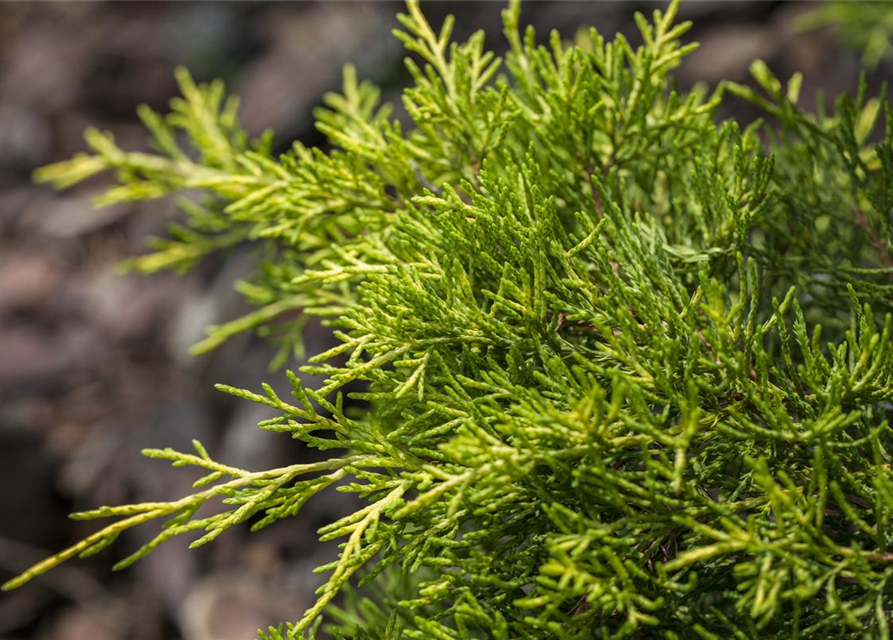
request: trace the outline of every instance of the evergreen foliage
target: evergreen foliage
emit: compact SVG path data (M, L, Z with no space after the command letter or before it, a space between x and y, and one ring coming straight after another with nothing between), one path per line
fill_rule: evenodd
M803 15L800 20L801 28L810 29L829 25L835 29L842 42L848 46L862 51L862 62L867 67L874 68L883 60L893 58L893 5L887 1L863 0L859 1L845 0L827 0L815 11Z
M321 388L309 389L290 371L293 399L224 386L220 390L273 408L279 415L259 425L334 454L323 462L252 472L215 462L198 442L193 453L151 449L145 454L207 471L194 493L175 501L97 508L75 518L113 518L112 524L5 585L14 588L74 556L96 553L133 525L162 519L160 535L116 567L126 566L174 536L198 533L197 547L244 521L256 529L293 515L317 493L335 490L357 494L368 506L319 530L320 538L343 543L316 604L294 623L259 634L267 640L328 634L357 640L584 639L592 638L749 639L889 638L893 601L893 471L890 466L893 383L893 115L885 97L868 99L864 82L854 98L841 96L830 113L807 113L798 106L799 75L782 84L760 61L752 69L759 91L735 84L685 93L673 89L672 71L696 45L681 42L689 23L675 24L676 3L648 20L637 15L642 45L588 31L570 45L553 32L547 45L538 44L532 27L522 31L517 3L504 11L507 59L486 52L480 32L463 43L451 42L451 19L436 32L412 2L400 19L413 83L402 95L412 127L394 121L375 88L346 68L343 94L329 95L316 117L331 151L295 146L280 158L271 157L269 137L248 140L220 83L200 85L178 71L183 94L166 117L141 109L158 153L126 153L105 133L87 132L90 153L39 171L38 178L63 188L109 169L119 180L99 204L204 190L206 201L182 203L190 219L133 265L142 270L187 269L207 254L251 241L264 260L255 279L239 286L258 311L210 331L201 352L242 331L272 332L272 320L299 308L300 319L278 324L283 362L292 360L306 317L322 316L340 342L301 370L326 376ZM716 121L720 101L746 99L764 110L769 125ZM347 411L343 388L360 382L361 413ZM219 498L226 509L199 517L200 506Z

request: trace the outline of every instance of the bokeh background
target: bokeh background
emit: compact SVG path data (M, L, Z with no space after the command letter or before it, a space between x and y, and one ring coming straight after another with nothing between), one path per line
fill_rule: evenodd
M141 102L161 111L176 92L172 69L182 63L201 81L220 76L242 99L241 117L250 134L274 127L281 150L295 137L309 144L322 143L312 126L311 111L325 91L339 88L341 64L354 60L361 76L383 85L386 99L395 100L405 76L400 46L390 34L400 5L392 2L10 2L0 4L0 581L95 529L97 524L68 521L66 513L112 502L170 499L185 493L194 476L138 455L143 447L188 448L191 438L200 438L218 460L256 470L292 462L310 455L283 437L256 430L266 411L212 391L214 381L255 389L261 381L283 378L266 370L273 348L252 337L237 338L209 356L193 359L186 352L209 324L234 318L245 309L230 285L252 271L249 251L207 261L189 275L121 276L117 264L143 251L146 237L159 234L178 213L170 202L161 201L96 210L90 204L108 182L101 178L63 194L31 183L31 171L45 163L69 157L83 148L81 133L89 125L112 131L123 148L143 149L147 141L134 113ZM259 626L297 617L310 604L320 579L310 569L331 559L334 549L316 544L314 529L351 508L348 499L332 493L309 504L301 516L253 535L236 528L197 552L176 539L124 573L112 574L109 567L153 534L150 530L129 532L111 549L89 560L71 562L16 592L0 595L0 640L248 640ZM802 70L806 100L820 87L830 96L856 89L860 54L841 47L830 28L801 34L795 27L796 18L818 6L807 2L687 2L681 13L697 23L688 37L703 43L677 75L682 86L728 78L745 82L750 61L761 56L783 77ZM544 35L554 27L569 37L583 25L596 25L605 35L620 30L636 42L632 12L656 6L639 2L528 2L523 15ZM482 27L491 46L501 50L500 2L433 2L425 7L434 24L449 12L456 13L458 37ZM328 339L324 330L310 327L311 353ZM887 62L870 74L873 87L892 72ZM730 105L725 112L747 119L753 115L744 104Z

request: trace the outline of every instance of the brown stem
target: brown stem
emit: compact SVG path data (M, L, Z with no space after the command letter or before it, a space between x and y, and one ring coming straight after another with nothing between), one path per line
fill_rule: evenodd
M853 213L856 223L864 230L874 248L878 251L882 263L888 268L893 268L893 257L887 244L872 226L867 216L858 206L853 206ZM891 280L893 280L893 273L890 273Z

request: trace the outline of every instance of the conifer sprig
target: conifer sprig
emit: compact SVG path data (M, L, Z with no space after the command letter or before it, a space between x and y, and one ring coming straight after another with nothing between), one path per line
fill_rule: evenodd
M343 95L330 95L316 117L332 151L302 147L272 159L267 142L248 143L216 83L198 86L181 73L184 97L167 117L144 113L159 154L124 153L106 135L87 134L94 153L43 169L38 177L64 187L111 168L121 183L106 200L149 198L185 189L207 191L208 203L186 205L190 225L137 267L186 267L205 254L243 241L256 243L265 260L253 282L239 285L260 310L212 331L199 350L213 347L237 331L259 329L295 308L305 314L286 328L286 360L308 315L322 315L341 344L311 358L302 371L326 378L318 389L307 389L289 372L296 405L265 392L220 388L279 413L260 425L324 450L348 451L325 462L252 473L213 462L199 445L196 453L147 452L207 472L196 493L177 501L102 508L83 516L117 516L120 520L6 585L16 587L71 556L108 545L122 530L149 519L168 518L166 529L125 564L175 535L197 532L200 545L241 521L259 527L296 514L308 499L334 485L369 502L366 507L319 530L320 539L342 541L317 601L297 622L261 633L266 640L318 636L377 640L568 639L887 638L893 609L891 585L893 339L892 116L885 98L840 98L832 113L807 114L797 104L800 78L783 85L761 62L752 68L762 92L726 82L712 95L674 91L671 72L695 46L680 41L690 25L675 23L676 3L649 20L637 15L642 44L636 48L620 35L609 43L594 29L571 46L555 34L542 46L531 27L522 34L517 3L503 12L509 50L504 63L486 51L480 33L461 44L451 42L452 21L435 30L412 2L397 35L416 58L406 60L414 83L403 94L411 124L392 121L376 90L347 67ZM730 93L763 109L769 125L716 121L716 108ZM200 505L220 496L228 508L210 517L197 516ZM187 134L192 152L177 146L175 128ZM345 409L352 400L366 403L358 415Z
M806 13L799 18L798 24L803 30L815 29L821 27L832 27L841 41L846 45L862 52L862 64L869 68L875 68L883 61L893 56L893 11L886 2L849 2L845 0L827 0L814 11Z

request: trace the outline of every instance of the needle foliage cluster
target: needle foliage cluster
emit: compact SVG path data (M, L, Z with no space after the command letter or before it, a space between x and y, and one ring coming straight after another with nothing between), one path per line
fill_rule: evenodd
M260 633L266 639L332 636L357 640L742 639L888 638L893 605L893 430L893 117L885 97L869 98L866 86L814 114L798 107L799 75L783 83L761 62L753 64L754 88L725 82L714 91L674 89L673 71L696 46L682 41L691 24L675 22L676 4L648 19L638 14L639 45L590 30L569 44L554 33L542 45L514 3L503 12L508 51L503 61L485 48L482 33L453 43L450 19L436 31L412 1L400 19L411 80L402 97L407 117L398 122L375 88L346 68L343 93L328 95L315 116L328 150L300 145L274 158L268 137L248 139L220 82L198 84L179 71L182 93L167 116L140 110L157 152L124 152L107 133L87 132L91 152L41 170L37 178L63 188L110 169L118 179L101 204L203 190L207 199L182 202L189 219L134 265L145 271L189 268L205 256L245 242L255 245L262 266L241 289L258 310L210 332L197 351L209 350L236 332L259 331L280 342L282 363L299 362L302 326L312 316L331 326L339 346L309 358L302 371L325 378L313 389L289 371L292 396L220 386L223 391L276 410L261 426L333 454L326 461L253 472L216 462L198 442L194 452L148 450L145 455L204 470L195 493L176 500L99 508L74 517L112 519L111 524L5 585L14 588L71 557L99 552L129 527L161 520L159 536L117 566L123 568L173 537L189 536L198 547L241 522L257 529L294 515L320 492L353 492L366 506L318 531L321 539L341 541L315 605L289 623ZM749 100L766 118L746 127L718 117L719 105ZM203 504L222 501L223 507L204 515Z

